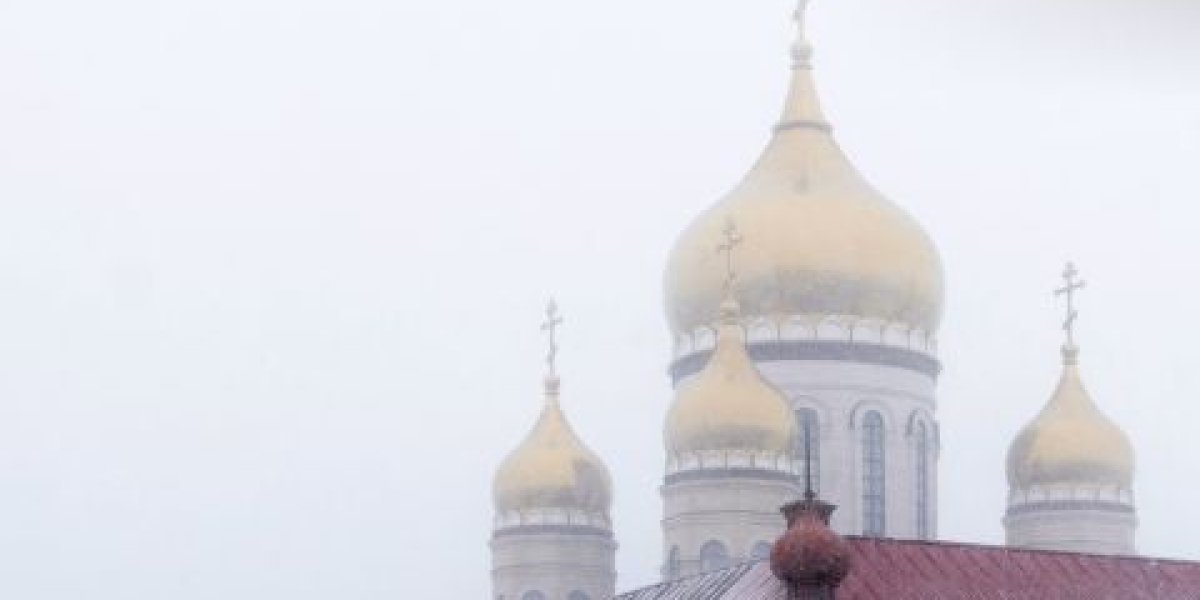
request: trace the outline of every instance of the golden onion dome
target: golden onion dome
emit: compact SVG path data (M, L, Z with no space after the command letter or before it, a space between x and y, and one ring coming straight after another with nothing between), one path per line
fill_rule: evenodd
M1037 486L1073 485L1114 486L1124 489L1131 489L1134 467L1134 458L1131 444L1122 430L1098 409L1083 386L1076 362L1077 349L1064 347L1064 368L1057 389L1039 415L1017 436L1008 453L1007 470L1009 485L1014 489L1027 489Z
M795 435L795 422L785 397L761 376L746 352L743 331L738 322L738 308L735 302L727 301L722 304L722 320L714 350L705 367L691 380L681 386L667 417L664 435L667 453L741 452L785 455L791 453Z
M546 379L546 401L541 414L533 428L524 441L503 461L496 474L493 485L495 507L498 513L519 512L551 509L578 510L590 513L607 515L611 504L612 488L609 472L598 456L588 449L573 431L559 404L559 380L552 376Z
M718 203L696 218L678 239L670 255L664 281L666 308L673 331L682 334L713 323L722 294L722 282L713 249L720 241L722 225L731 219L752 243L745 248L736 264L740 281L738 292L744 314L752 316L845 315L902 323L934 333L942 312L943 289L942 266L934 245L915 220L873 188L854 167L833 138L830 126L820 108L811 73L810 48L801 38L794 51L793 77L781 120L764 152L744 179Z

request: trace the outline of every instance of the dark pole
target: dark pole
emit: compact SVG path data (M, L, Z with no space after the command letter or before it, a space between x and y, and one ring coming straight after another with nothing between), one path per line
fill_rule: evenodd
M811 460L811 444L810 419L806 416L803 420L804 444L805 478L805 500L811 500L815 498L815 494L812 487Z

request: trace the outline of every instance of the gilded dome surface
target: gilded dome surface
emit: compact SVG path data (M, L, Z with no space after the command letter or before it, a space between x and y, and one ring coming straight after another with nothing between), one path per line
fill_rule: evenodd
M1013 489L1026 489L1036 486L1071 485L1111 485L1126 489L1131 488L1134 468L1133 450L1124 432L1098 409L1083 386L1073 356L1073 351L1068 351L1068 358L1056 391L1042 411L1017 437L1009 450L1007 469L1009 484Z
M607 515L611 504L612 488L610 475L604 464L575 434L562 411L558 398L558 381L550 378L547 382L546 403L538 420L524 441L506 458L497 471L493 484L495 506L498 513L550 509L576 510Z
M746 351L743 331L737 322L737 305L726 302L722 310L725 314L713 353L704 369L680 388L667 417L665 431L666 450L670 453L739 452L790 455L795 436L795 423L786 399L760 375Z
M739 277L738 297L747 316L848 315L901 323L933 333L941 317L943 290L942 268L936 249L916 221L868 184L838 147L820 110L806 57L793 70L793 80L780 125L761 157L740 183L719 202L694 220L678 239L671 254L665 276L666 306L671 327L677 334L714 324L723 289L716 253L723 224L734 220L748 241L736 264Z

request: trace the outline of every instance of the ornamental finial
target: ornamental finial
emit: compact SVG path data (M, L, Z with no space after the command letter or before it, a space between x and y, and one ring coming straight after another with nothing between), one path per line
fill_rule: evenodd
M797 6L793 16L797 29L797 37L793 44L792 49L793 68L810 68L813 50L807 38L806 29L806 24L807 10L810 0L797 0Z
M1078 317L1078 312L1075 307L1075 294L1086 286L1086 282L1079 278L1079 272L1073 262L1068 262L1062 275L1065 282L1064 286L1055 290L1055 296L1066 296L1066 316L1062 326L1066 336L1066 343L1063 348L1064 356L1069 362L1074 362L1074 357L1077 353L1078 349L1075 343L1074 330L1075 323Z

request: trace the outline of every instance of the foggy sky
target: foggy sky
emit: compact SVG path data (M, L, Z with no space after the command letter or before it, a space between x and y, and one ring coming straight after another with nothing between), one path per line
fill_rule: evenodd
M33 600L473 598L487 595L492 470L528 431L539 408L543 345L537 327L546 298L554 293L566 316L560 352L564 406L580 434L614 472L621 589L651 582L658 572L662 418L671 399L660 279L669 247L686 222L735 184L765 142L786 88L791 3L664 0L602 3L258 0L67 2L0 2L0 596ZM941 250L949 286L942 330L940 532L944 539L998 544L1005 491L1003 460L1010 439L1040 408L1057 382L1060 310L1051 294L1065 260L1075 259L1090 285L1080 298L1081 369L1094 399L1130 434L1138 459L1139 550L1152 555L1200 559L1197 332L1200 180L1200 5L1187 1L814 0L810 27L824 104L844 147L870 180L920 221Z

